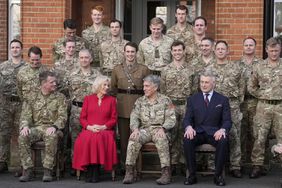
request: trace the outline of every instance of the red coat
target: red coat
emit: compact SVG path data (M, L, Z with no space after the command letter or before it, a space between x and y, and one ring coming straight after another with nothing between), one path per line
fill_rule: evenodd
M104 170L111 170L113 165L118 164L117 156L117 152L115 138L115 128L117 121L116 98L107 95L103 97L102 102L100 107L98 104L98 98L95 94L84 97L84 100L82 110L80 116L80 122L83 128L82 132L78 136L75 142L74 147L74 152L73 161L72 165L74 169L83 170L90 164L99 164L104 165ZM95 133L86 129L87 125L94 125L92 124L106 125L107 129L99 132Z

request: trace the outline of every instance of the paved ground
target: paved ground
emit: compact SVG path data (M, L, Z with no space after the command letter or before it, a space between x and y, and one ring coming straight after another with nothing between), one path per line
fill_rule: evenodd
M155 179L158 177L154 175L144 177L139 181L131 185L126 185L122 184L122 177L118 176L116 181L112 182L109 175L104 175L102 181L96 184L90 183L86 183L82 180L78 181L73 177L67 176L63 178L59 181L49 182L51 183L45 183L41 182L41 175L39 174L34 181L25 183L18 182L18 179L14 177L12 173L5 173L0 175L0 188L63 188L78 188L82 187L89 188L125 188L123 187L132 188L139 188L143 187L150 188L160 187L161 186L155 184ZM264 176L258 179L249 179L246 173L242 179L238 179L227 176L226 179L226 187L231 188L281 188L279 180L282 176L282 169L278 167L274 167L266 176ZM163 186L161 187L171 188L185 187L194 188L209 188L218 187L213 184L213 176L203 177L198 177L198 184L190 186L184 186L183 183L184 178L180 176L173 177L173 182L169 185Z

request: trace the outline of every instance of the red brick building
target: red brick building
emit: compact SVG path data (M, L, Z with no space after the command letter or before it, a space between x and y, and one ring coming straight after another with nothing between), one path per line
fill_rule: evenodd
M8 58L8 43L11 38L10 16L11 14L11 2L16 1L20 1L20 37L24 44L25 56L28 48L33 45L38 45L44 50L43 63L52 64L51 59L51 48L53 43L59 38L63 36L63 21L67 18L73 18L77 20L79 24L78 35L80 35L82 29L91 24L90 13L90 8L94 5L103 5L105 8L105 23L107 24L109 20L116 17L124 22L125 38L133 41L138 42L147 35L148 29L148 20L152 17L156 16L156 11L158 7L165 7L165 13L166 23L169 28L175 22L174 13L176 5L180 3L188 5L192 16L202 15L208 19L208 35L216 39L227 40L231 48L231 59L238 59L242 53L242 39L248 36L252 36L258 40L257 51L258 56L262 57L263 53L263 39L272 35L270 32L266 33L264 28L266 15L265 10L266 4L275 0L251 0L247 1L243 0L152 0L72 0L8 0L0 0L0 62Z

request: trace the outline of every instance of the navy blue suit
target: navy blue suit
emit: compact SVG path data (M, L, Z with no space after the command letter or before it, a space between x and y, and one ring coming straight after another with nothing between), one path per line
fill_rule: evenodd
M195 151L195 147L199 145L207 143L212 145L216 147L216 153L215 160L216 168L215 175L221 175L227 155L228 149L228 133L232 125L231 120L231 116L229 103L228 98L214 91L209 103L208 106L205 103L203 93L199 92L193 95L187 99L187 106L185 116L183 121L183 125L185 130L190 124L196 132L196 136L192 140L185 137L184 140L184 151L187 163L188 169L191 175L195 175L196 170ZM217 130L222 128L226 129L226 137L216 141L213 136Z

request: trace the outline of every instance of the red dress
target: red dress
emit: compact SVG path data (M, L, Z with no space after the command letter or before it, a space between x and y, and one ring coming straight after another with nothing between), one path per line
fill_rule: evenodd
M96 94L85 96L82 109L80 116L80 122L83 128L81 132L78 136L75 142L74 147L74 153L72 167L79 170L85 170L88 164L100 164L104 166L104 170L112 170L112 166L118 163L117 154L116 144L115 139L115 128L117 121L116 98L106 95L102 99L101 107L98 104L98 98ZM92 124L106 125L107 129L99 132L95 133L86 129L86 125L94 125Z

